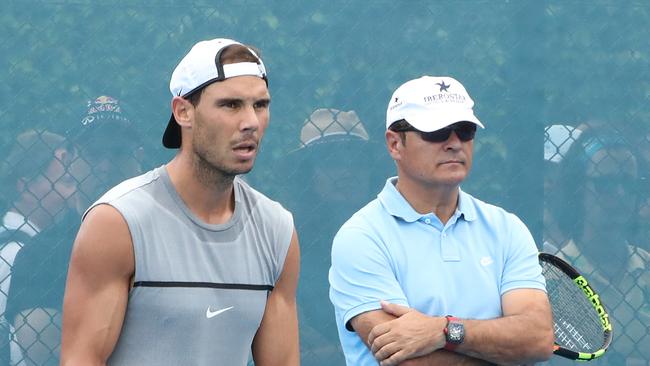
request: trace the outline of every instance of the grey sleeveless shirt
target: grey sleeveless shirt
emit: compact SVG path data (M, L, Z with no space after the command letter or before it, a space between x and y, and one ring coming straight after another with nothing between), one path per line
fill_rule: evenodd
M131 235L135 257L135 273L134 286L129 295L124 323L115 349L109 359L108 365L246 365L253 340L264 313L267 297L280 276L293 232L293 220L291 214L280 205L253 189L238 177L234 179L235 212L226 224L214 225L204 223L188 209L174 189L164 165L143 175L124 182L109 191L93 205L108 204L116 208L127 222Z

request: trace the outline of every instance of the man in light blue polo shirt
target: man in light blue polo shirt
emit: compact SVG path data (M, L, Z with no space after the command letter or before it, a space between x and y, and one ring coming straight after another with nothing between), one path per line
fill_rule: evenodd
M552 316L533 238L527 228L515 215L483 202L460 190L459 186L472 166L473 141L477 127L484 128L473 112L474 103L462 85L454 78L425 76L406 82L395 91L388 105L385 137L389 153L396 163L398 176L389 179L379 195L344 224L334 239L330 274L330 298L334 306L340 340L349 366L379 365L471 365L531 363L548 359L552 355L553 341Z

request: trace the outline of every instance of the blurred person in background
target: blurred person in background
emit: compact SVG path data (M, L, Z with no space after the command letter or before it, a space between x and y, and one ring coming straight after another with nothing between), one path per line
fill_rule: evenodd
M107 96L100 96L87 102L84 116L77 121L67 134L74 154L69 152L60 159L66 164L57 168L66 173L60 181L67 184L67 195L57 195L60 205L70 208L64 218L48 228L24 246L16 256L12 272L12 279L8 294L6 316L15 328L15 340L19 344L27 365L59 365L62 302L70 253L83 211L106 190L115 182L122 180L125 175L140 173L141 141L134 124L123 111L121 104L117 99ZM47 203L47 199L40 199L41 205Z
M650 126L646 123L640 122L630 126L625 129L627 138L637 151L640 177L640 186L637 207L637 217L635 223L635 227L631 235L631 241L646 250L650 251Z
M544 190L543 235L543 251L550 253L556 253L560 247L564 244L567 238L560 228L558 221L551 208L552 197L558 192L557 181L559 172L559 164L567 153L570 147L580 135L583 131L572 126L563 124L555 124L545 127L544 146Z
M613 321L614 339L606 355L591 363L606 365L647 365L650 360L648 349L650 342L650 254L629 240L637 213L638 192L640 188L639 163L633 149L618 131L602 125L592 126L583 130L580 136L571 146L559 164L552 209L560 228L568 240L560 246L558 254L570 262L587 277L598 292Z
M299 365L299 345L295 295L299 270L299 248L291 213L244 182L239 176L252 170L262 138L270 118L270 98L266 69L256 49L233 40L219 38L196 43L176 66L170 80L172 116L167 120L162 140L164 147L179 149L173 159L166 164L123 182L109 190L86 211L72 251L64 298L61 359L63 365L211 365L246 365L251 352L256 365Z
M76 179L80 185L78 201L80 205L79 211L83 213L91 204L111 187L127 178L142 172L142 162L144 157L143 142L136 121L132 121L128 111L124 111L123 103L117 99L105 94L87 102L84 117L67 132L68 137L79 150L79 156L74 162L72 168Z
M364 126L355 111L343 111L331 108L320 108L313 111L305 121L300 132L300 147L289 153L284 161L286 165L284 177L291 184L278 187L287 191L286 204L296 215L296 228L301 238L301 275L298 291L299 316L301 328L301 358L304 365L339 365L344 363L341 353L331 304L321 301L329 296L327 274L330 264L331 242L336 232L349 216L364 205L374 194L384 176L380 164L385 160L380 158L384 153L379 144L372 143Z
M6 342L9 337L14 338L13 324L15 319L6 311L7 299L15 268L17 254L38 237L44 237L40 233L46 232L52 227L67 222L74 216L76 204L73 199L78 185L68 170L77 153L71 144L62 136L43 130L30 129L17 136L15 143L2 163L2 184L7 204L0 228L0 310L3 324L0 342L0 357L2 364L9 364L9 357L12 364L20 364L23 357L16 341L12 341L10 351ZM31 275L38 270L34 266L25 270Z

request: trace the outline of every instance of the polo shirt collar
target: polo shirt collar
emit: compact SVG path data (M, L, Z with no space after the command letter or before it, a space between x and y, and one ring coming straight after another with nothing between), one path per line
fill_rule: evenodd
M459 187L459 201L458 210L463 216L466 221L472 221L476 220L477 216L477 212L476 208L475 203L471 198L471 196L463 191Z
M395 185L397 182L398 177L392 177L387 179L385 186L379 194L378 198L385 210L391 215L402 219L407 222L414 222L430 214L420 214L410 205L397 189ZM459 189L459 203L454 216L462 217L467 221L472 221L476 219L476 209L469 195Z

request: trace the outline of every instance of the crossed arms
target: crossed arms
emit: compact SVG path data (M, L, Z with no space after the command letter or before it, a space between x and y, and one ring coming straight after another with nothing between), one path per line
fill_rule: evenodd
M492 364L511 365L547 360L552 354L553 338L552 317L550 307L545 293L541 290L529 289L517 289L506 292L502 298L503 317L487 320L463 320L466 330L465 341L452 352L442 349L446 343L443 331L446 325L446 318L428 316L413 309L398 305L382 302L382 309L363 313L351 319L351 325L371 351L381 366L400 365L436 365L445 364L468 365L488 365Z
M384 222L368 223L363 216L357 216L358 220L347 224L337 234L333 242L330 297L335 307L341 336L346 338L348 359L370 365L376 360L383 366L400 364L409 365L462 364L472 365L499 364L519 364L548 359L553 351L553 326L551 309L543 285L543 279L537 258L537 250L531 235L520 220L515 222L511 229L501 230L502 234L483 241L470 235L465 239L475 244L472 248L476 262L472 262L469 252L465 253L465 262L458 260L442 260L439 250L425 242L409 240L402 245L400 228L391 226L395 220L388 216ZM443 349L445 342L444 329L447 323L445 314L461 318L465 326L465 341L452 352ZM479 263L479 258L495 258L488 267ZM394 303L377 305L383 298ZM395 304L409 305L412 309Z

